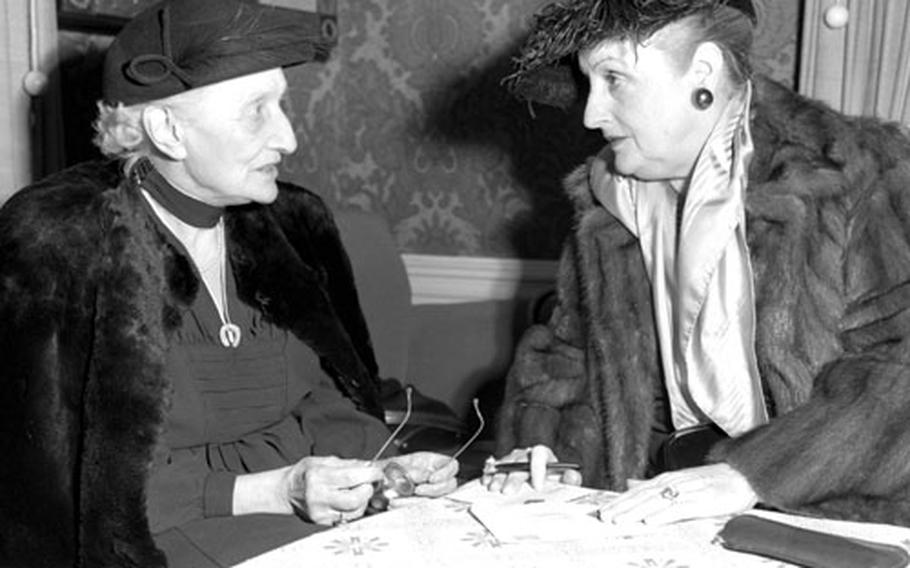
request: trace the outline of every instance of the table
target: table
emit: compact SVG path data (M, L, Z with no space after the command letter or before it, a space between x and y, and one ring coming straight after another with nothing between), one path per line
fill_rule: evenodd
M605 533L594 539L582 529L577 534L558 541L537 540L535 535L507 535L505 543L480 520L492 525L494 518L476 513L480 511L526 511L518 506L545 502L547 506L594 509L616 495L609 492L554 484L538 495L529 488L517 496L507 497L489 493L474 480L444 498L403 500L401 505L392 510L313 535L238 564L235 568L270 568L304 566L358 568L463 567L478 568L486 566L526 568L594 567L657 568L739 567L784 568L792 565L772 559L729 551L721 546L716 536L729 517L712 518L623 533L601 524ZM815 519L756 510L755 514L807 528L910 547L910 529L894 526ZM545 526L545 516L539 521L532 516L512 517L533 533L536 524L541 535L552 534Z

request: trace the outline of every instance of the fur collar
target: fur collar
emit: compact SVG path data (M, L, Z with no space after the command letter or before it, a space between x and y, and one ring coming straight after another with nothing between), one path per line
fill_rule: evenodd
M864 281L875 282L888 274L877 260L887 248L876 234L865 240L851 241L851 231L865 230L877 203L900 205L906 187L908 146L898 126L840 115L822 104L804 98L771 81L758 78L755 83L751 121L755 148L746 200L746 226L756 289L756 352L771 415L780 415L806 402L815 377L846 351L839 322L848 321L849 289ZM575 229L564 252L558 277L562 310L555 313L549 329L530 331L519 348L510 373L500 429L500 450L536 443L549 443L562 459L577 459L585 465L584 477L595 486L622 488L627 478L643 476L646 463L654 392L662 383L648 282L636 239L595 200L588 183L588 163L567 176L566 189L575 206ZM583 348L585 373L569 366L554 368L545 351L550 341L559 346L565 343ZM846 258L854 259L853 272L843 273ZM856 243L851 250L843 250L847 241Z
M17 318L16 334L0 330L0 347L9 363L0 373L4 385L22 380L16 365L28 370L28 390L13 391L0 410L0 449L22 457L13 464L0 467L0 481L5 492L17 488L12 504L0 506L0 524L11 528L0 540L0 561L28 558L71 564L74 557L91 566L164 566L164 560L152 541L145 512L145 477L166 416L170 388L162 372L170 336L179 327L181 310L203 289L186 257L167 240L130 182L122 182L114 164L91 163L78 166L15 194L0 215L0 300L0 314ZM277 203L230 208L226 220L228 248L242 300L262 310L268 320L290 331L315 350L342 390L363 410L381 417L375 362L355 292L353 277L330 213L316 194L283 183ZM32 428L52 415L60 418L51 427ZM49 493L40 479L54 480ZM45 516L56 519L44 529ZM32 390L43 384L45 395Z

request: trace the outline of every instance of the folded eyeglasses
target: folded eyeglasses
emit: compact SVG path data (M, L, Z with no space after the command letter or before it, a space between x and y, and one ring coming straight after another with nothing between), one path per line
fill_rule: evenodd
M374 492L369 505L371 511L383 511L387 509L391 497L409 497L415 494L417 484L411 478L404 467L393 461L389 461L383 468L383 481L375 483ZM406 411L402 420L372 458L371 463L378 460L399 435L411 416L412 406L412 387L408 386L405 391L406 397ZM485 422L479 407L478 399L474 397L472 404L479 423L478 427L468 440L453 453L443 467L455 460L473 443L482 432L485 426Z

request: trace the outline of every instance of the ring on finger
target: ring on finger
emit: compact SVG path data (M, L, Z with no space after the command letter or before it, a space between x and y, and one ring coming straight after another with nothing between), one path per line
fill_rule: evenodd
M333 522L333 526L338 526L343 525L347 523L347 520L343 511L339 511L338 514L338 518Z
M672 502L676 500L679 496L679 492L675 488L671 486L667 486L660 492L660 496L665 499Z

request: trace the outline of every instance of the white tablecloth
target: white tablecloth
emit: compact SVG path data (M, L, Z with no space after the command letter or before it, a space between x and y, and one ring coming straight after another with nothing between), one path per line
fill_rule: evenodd
M470 482L445 498L416 500L392 510L313 535L242 563L236 568L284 568L294 566L361 568L429 568L466 567L475 568L488 566L526 568L596 567L653 568L741 567L783 568L792 565L776 560L728 551L721 546L716 536L728 518L714 518L681 523L624 534L615 533L606 525L603 537L580 536L576 539L551 542L530 537L518 544L501 542L470 510L476 504L475 511L501 503L504 508L524 498L527 502L541 497L552 503L587 504L593 509L614 495L608 492L565 486L552 486L541 495L532 492L508 498L486 492L475 482ZM754 512L757 514L806 528L910 547L910 529L895 526L820 520L768 512ZM540 526L540 534L547 535L546 526Z

